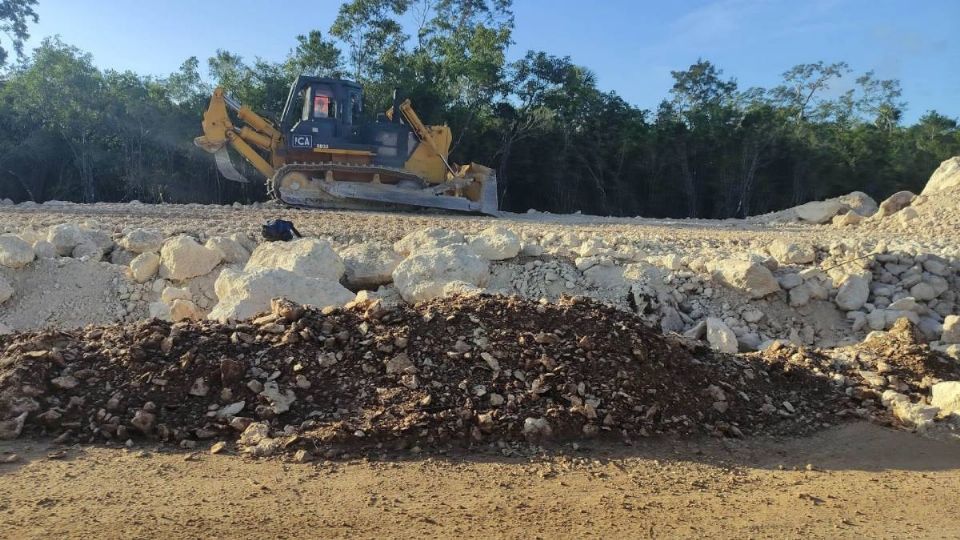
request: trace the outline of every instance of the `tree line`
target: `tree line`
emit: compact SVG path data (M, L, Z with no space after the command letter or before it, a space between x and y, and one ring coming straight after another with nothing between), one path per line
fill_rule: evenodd
M253 109L276 121L292 81L299 73L344 77L365 85L365 111L381 111L390 105L392 89L400 88L427 123L448 123L454 134L452 161L489 164L497 171L502 209L664 217L742 217L860 189L879 199L901 189L919 190L939 161L960 153L960 130L955 119L930 111L910 126L901 122L904 108L899 81L881 79L871 72L855 74L846 63L817 62L790 67L773 88L743 88L707 59L673 72L673 86L655 110L640 109L612 92L598 89L596 75L570 58L532 50L514 62L506 58L514 25L510 0L353 0L342 4L331 28L297 36L284 60L248 59L222 49L206 61L211 80L203 80L199 58L188 58L177 72L163 78L95 67L91 55L52 36L26 56L22 49L35 0L4 0L0 20L13 39L14 62L0 46L0 60L7 64L0 87L0 196L18 200L125 201L231 203L265 199L263 186L234 184L219 177L211 156L192 145L213 86L220 86Z

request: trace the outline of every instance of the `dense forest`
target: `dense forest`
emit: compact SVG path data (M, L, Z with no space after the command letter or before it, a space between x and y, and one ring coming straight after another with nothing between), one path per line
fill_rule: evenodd
M292 38L291 50L283 61L244 58L223 49L207 60L206 81L198 57L186 59L178 71L164 78L97 68L89 54L52 36L31 52L22 51L37 0L4 0L0 2L0 26L12 37L12 51L0 48L4 68L0 90L0 198L41 201L248 202L265 198L263 187L234 184L219 177L211 156L191 145L213 86L220 85L241 101L275 120L293 79L300 73L339 76L359 81L366 87L365 111L385 110L393 88L400 88L428 123L448 123L454 132L453 161L486 163L497 169L502 209L601 214L717 218L761 213L859 189L879 198L901 189L919 190L939 161L960 153L958 121L930 111L911 126L900 121L904 107L898 81L878 79L872 72L856 73L847 64L818 62L789 67L774 88L744 88L707 59L673 72L674 84L655 111L637 108L611 91L599 90L594 73L571 58L530 50L517 61L507 61L513 27L510 0L353 0L343 4L332 27Z

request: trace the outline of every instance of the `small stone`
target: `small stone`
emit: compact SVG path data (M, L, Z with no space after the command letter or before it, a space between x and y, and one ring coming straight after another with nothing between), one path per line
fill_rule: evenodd
M946 344L960 344L960 316L956 315L950 315L944 318L941 341Z
M294 463L305 463L309 462L313 460L313 455L308 451L304 449L299 449L294 453L293 458Z
M188 392L191 396L204 397L209 393L209 386L205 378L202 377L195 379L195 380Z
M225 358L220 361L220 367L221 383L225 386L230 386L242 380L246 370L244 364L234 359Z
M72 389L79 385L79 381L73 376L68 375L66 376L57 377L51 380L51 383L55 386L60 389L67 390Z
M135 414L131 421L131 425L142 433L148 435L153 431L156 418L154 414L142 410L138 410Z
M707 320L706 336L711 348L719 352L730 354L734 354L738 352L738 342L735 333L719 318L710 317Z

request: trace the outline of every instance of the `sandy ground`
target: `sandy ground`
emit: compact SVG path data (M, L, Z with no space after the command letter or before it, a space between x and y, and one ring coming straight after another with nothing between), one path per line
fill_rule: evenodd
M527 459L481 454L298 464L274 460L253 461L232 455L174 452L153 448L73 447L61 457L47 457L55 448L47 442L32 440L0 444L0 452L18 454L19 461L0 466L0 506L3 536L11 538L288 538L375 537L592 538L703 537L772 538L960 538L960 517L953 508L960 488L960 443L936 441L859 422L835 428L807 438L779 441L655 441L633 448L600 444L577 450L568 447Z
M429 226L445 227L467 233L475 233L492 224L502 224L518 232L525 231L541 234L548 232L576 232L610 239L619 237L678 247L716 247L788 237L792 240L824 241L849 239L861 235L859 230L795 224L767 224L737 220L614 218L583 215L521 214L504 213L500 218L445 213L384 212L337 210L303 210L277 207L273 208L232 207L193 205L139 205L100 203L93 205L73 205L61 207L38 206L33 208L5 207L0 211L0 229L16 230L28 225L38 229L65 222L79 223L91 219L119 230L125 227L152 227L168 232L204 233L209 235L248 232L259 236L259 225L270 218L282 218L294 221L301 232L308 236L328 236L340 242L375 239L385 241L395 241L410 232ZM927 240L922 231L908 229L901 232L886 232L883 236L887 241L906 240ZM862 231L869 238L877 237L870 231Z

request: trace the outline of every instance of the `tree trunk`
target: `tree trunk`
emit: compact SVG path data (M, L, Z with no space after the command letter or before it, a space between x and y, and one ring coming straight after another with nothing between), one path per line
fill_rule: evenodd
M689 166L687 150L685 141L681 139L677 144L677 149L678 159L681 170L684 191L687 201L687 217L693 218L698 217L698 205L696 187L692 172Z

